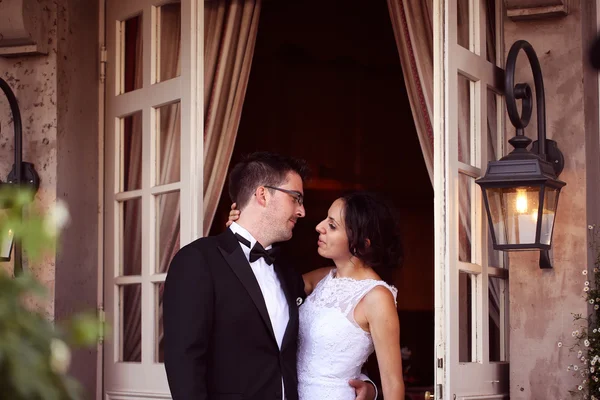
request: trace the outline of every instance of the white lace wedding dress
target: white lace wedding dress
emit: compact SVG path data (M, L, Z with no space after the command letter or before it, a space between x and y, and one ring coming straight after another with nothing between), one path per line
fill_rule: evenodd
M326 277L321 280L299 310L300 323L298 357L298 384L299 400L353 400L357 397L354 390L347 382L360 376L362 366L374 349L372 338L354 321L354 309L361 299L376 286L383 286L389 289L396 299L397 289L379 280L356 280L349 278L339 278L335 276L337 270L333 269Z

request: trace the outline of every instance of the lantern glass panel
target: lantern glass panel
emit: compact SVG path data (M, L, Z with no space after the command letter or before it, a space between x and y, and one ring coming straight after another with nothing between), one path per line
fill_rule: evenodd
M553 227L555 218L559 194L559 190L555 188L549 187L545 187L544 196L544 200L542 214L542 219L540 241L541 244L550 245L552 240Z
M539 209L539 200L540 186L523 186L521 187L486 188L490 211L489 210L495 235L498 245L525 244L534 244L536 237L537 221Z

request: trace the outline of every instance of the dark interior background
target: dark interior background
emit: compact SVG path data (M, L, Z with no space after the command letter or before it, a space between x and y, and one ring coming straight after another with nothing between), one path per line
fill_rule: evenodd
M401 344L411 350L409 377L407 386L433 386L434 345L433 192L421 152L403 80L402 71L386 2L382 0L366 2L359 0L305 1L299 2L265 1L263 5L254 57L238 135L231 164L235 164L245 154L259 150L274 151L306 159L311 166L312 178L305 185L305 207L308 215L296 225L293 240L282 245L283 260L301 272L328 265L332 262L319 257L316 250L317 235L314 228L326 215L330 204L343 193L350 190L373 190L386 195L400 212L405 258L402 268L394 270L389 279L398 289L398 307L401 325ZM211 235L223 231L231 203L225 187L213 225ZM378 382L375 356L368 363L368 374Z

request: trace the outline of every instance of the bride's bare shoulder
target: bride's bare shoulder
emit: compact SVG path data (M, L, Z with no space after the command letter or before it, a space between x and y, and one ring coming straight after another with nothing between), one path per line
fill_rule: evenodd
M326 267L317 269L304 274L303 273L303 277L305 288L305 292L307 296L313 291L316 286L334 267L332 266L330 267Z

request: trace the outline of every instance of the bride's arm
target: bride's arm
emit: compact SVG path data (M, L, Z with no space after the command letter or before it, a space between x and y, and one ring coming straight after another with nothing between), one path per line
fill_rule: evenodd
M383 397L387 400L399 400L404 399L405 390L404 385L401 353L399 336L400 332L399 321L395 302L392 294L386 287L380 286L370 291L364 298L365 304L365 314L374 345L381 377Z
M311 294L318 282L322 280L334 267L324 267L311 271L307 273L303 274L304 285L304 289L307 296Z

